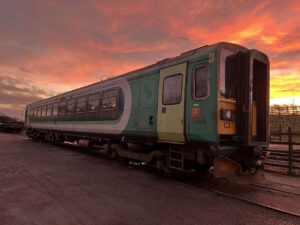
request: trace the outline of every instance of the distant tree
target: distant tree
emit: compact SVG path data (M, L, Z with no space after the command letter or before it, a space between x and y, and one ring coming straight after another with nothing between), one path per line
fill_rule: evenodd
M4 123L15 122L17 121L17 119L9 117L9 116L4 115L0 115L0 123Z

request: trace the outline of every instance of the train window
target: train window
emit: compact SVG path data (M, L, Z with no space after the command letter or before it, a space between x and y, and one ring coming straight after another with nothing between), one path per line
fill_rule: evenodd
M58 108L59 104L58 103L54 103L53 106L52 114L53 116L57 116L58 114Z
M117 95L117 90L115 89L113 90L111 90L103 92L102 98L105 98L115 96Z
M206 98L209 94L209 69L207 65L201 65L196 67L193 73L193 98L196 99L201 99Z
M163 104L165 105L169 105L178 104L181 102L182 94L182 84L183 78L182 74L177 74L166 77L164 80L163 87Z
M75 106L75 99L70 99L72 100L68 100L67 103L67 112L74 112Z
M50 105L47 105L47 110L46 114L47 118L49 116L51 116L52 110L52 105L48 104Z
M58 115L64 115L66 112L66 101L62 101L59 103L58 110Z
M223 48L220 51L220 67L219 84L219 90L221 94L225 95L226 88L225 81L225 66L226 58L229 56L234 54L234 51L229 49Z
M116 107L117 91L118 90L109 90L111 91L107 91L103 92L102 98L101 107L103 110L114 110Z
M45 117L46 115L46 109L47 111L46 105L44 106L42 106L42 117Z
M99 104L100 94L98 93L94 94L93 94L89 96L88 101L88 111L95 111L99 109Z
M34 117L37 117L38 113L38 109L36 108L34 108Z
M86 97L82 97L77 100L76 112L82 112L86 111Z
M100 107L104 110L112 110L116 108L116 97L107 97L109 98L103 98L102 100L102 104L101 106L103 107Z
M32 117L34 115L34 111L32 107L30 110L30 114L28 114Z
M37 117L40 117L41 115L41 107L38 107L37 112Z

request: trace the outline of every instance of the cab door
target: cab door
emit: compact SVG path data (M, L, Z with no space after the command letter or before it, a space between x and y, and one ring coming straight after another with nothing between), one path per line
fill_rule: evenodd
M187 63L183 63L177 65L160 70L159 92L158 99L158 112L157 114L158 118L157 129L158 137L160 141L171 142L178 142L185 143L184 130L184 99L186 76L187 67Z

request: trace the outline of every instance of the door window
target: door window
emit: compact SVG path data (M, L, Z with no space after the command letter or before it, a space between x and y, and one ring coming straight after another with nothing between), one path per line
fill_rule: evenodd
M178 104L181 102L182 94L182 84L183 78L182 74L177 74L166 77L164 80L163 87L163 104L166 105L171 105Z

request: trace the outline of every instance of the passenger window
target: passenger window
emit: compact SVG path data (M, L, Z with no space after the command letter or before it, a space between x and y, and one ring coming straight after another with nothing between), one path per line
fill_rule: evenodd
M44 106L42 106L42 117L45 117L46 115L46 109L47 111L46 105Z
M46 116L48 116L46 117L51 116L52 110L52 105L48 104L50 105L47 105L47 111Z
M40 117L41 115L41 107L38 107L37 112L37 117Z
M76 112L82 112L86 111L86 97L82 97L77 100Z
M99 105L100 95L98 92L97 94L93 94L89 96L88 101L88 111L95 111L99 109Z
M67 112L70 112L68 113L73 112L74 112L75 106L75 99L70 99L72 100L68 100L67 105Z
M38 113L38 109L36 108L34 108L34 116L37 117Z
M178 104L181 102L182 94L182 82L183 78L182 74L177 74L175 75L169 76L164 79L163 90L163 104L166 105L171 105Z
M193 75L193 98L196 99L201 99L206 98L209 94L209 70L207 65L202 65L195 68Z
M103 92L102 98L101 107L103 110L112 110L116 109L117 90L109 90L111 91L107 91Z
M66 112L66 103L67 102L63 101L59 103L58 110L58 115L64 115Z
M53 116L57 116L58 114L58 103L54 103L56 104L53 104L53 109L52 114Z

